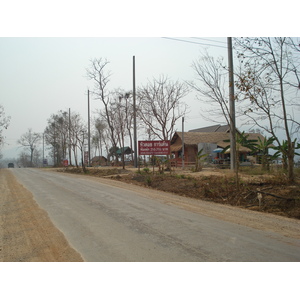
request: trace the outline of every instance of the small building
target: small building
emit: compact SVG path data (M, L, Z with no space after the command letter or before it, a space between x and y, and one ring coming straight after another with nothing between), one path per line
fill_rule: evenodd
M212 163L229 164L230 160L230 148L223 154L223 149L230 146L230 142L225 142L226 140L230 140L230 133L226 126L212 126L204 128L182 133L183 132L175 132L171 140L171 152L173 155L173 163L178 166L182 164L182 138L184 141L184 158L185 164L194 164L196 161L197 154L200 149L203 149L203 153L207 154L207 160ZM243 162L247 160L247 156L250 154L251 150L242 146L238 146L239 157L239 161ZM258 140L258 136L263 139L262 135L255 133L247 133L247 134L251 140ZM209 132L205 132L202 130L212 130Z
M107 164L107 159L103 156L96 156L92 158L91 163L92 166L106 166Z
M116 152L116 153L119 157L123 154L121 153L124 153L124 155L129 155L135 152L129 147L127 146L125 147L119 148Z
M134 151L128 146L125 147L119 148L116 152L116 154L120 160L121 162L122 160L122 155L124 152L124 161L126 165L130 165L133 164L133 155Z

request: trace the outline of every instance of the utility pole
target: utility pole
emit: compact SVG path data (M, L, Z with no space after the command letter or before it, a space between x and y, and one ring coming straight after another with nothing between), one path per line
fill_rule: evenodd
M89 90L88 91L88 166L90 166L90 105Z
M134 120L134 167L136 168L138 167L137 158L137 136L136 119L136 93L135 76L135 56L133 56L133 102Z
M69 165L72 165L71 158L71 110L69 107Z
M237 159L236 154L236 132L235 115L234 84L233 65L232 44L232 38L228 36L227 40L228 48L228 56L229 78L229 97L230 119L230 162L231 170L236 170L236 163Z
M43 135L43 158L42 167L44 167L44 132Z
M184 117L182 117L182 170L184 170L185 163L184 158L184 154L185 156L184 151Z

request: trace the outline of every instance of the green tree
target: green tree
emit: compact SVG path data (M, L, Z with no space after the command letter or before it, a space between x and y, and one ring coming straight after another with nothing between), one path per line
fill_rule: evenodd
M282 157L283 168L286 169L288 164L288 142L287 140L283 140L278 146L273 147L274 150L276 150L278 151L274 154L277 155L279 157L280 154ZM294 154L295 155L299 156L300 155L296 150L300 149L300 144L295 142L298 140L295 138L293 142L292 142Z
M279 156L280 155L276 153L272 155L269 154L269 150L270 148L274 148L273 142L276 140L274 137L268 137L270 138L264 137L262 140L258 135L258 142L259 143L255 144L253 151L256 153L261 155L261 157L262 169L265 170L269 171L270 169L270 162L271 162Z

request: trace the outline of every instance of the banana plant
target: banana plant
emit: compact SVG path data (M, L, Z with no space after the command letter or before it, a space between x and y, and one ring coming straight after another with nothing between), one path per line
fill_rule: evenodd
M286 171L288 163L288 142L289 141L285 140L280 145L273 147L273 149L278 151L275 153L279 158L280 154L282 155L282 159L283 167ZM300 153L299 153L294 150L296 150L300 149L300 144L296 142L297 140L297 138L295 138L293 142L294 152L294 156L295 155L299 156L300 154Z
M202 167L201 160L204 160L202 159L208 156L208 154L202 153L204 150L205 149L200 149L197 154L196 157L196 162L195 171L197 172L202 170Z
M275 154L271 155L268 153L270 148L274 148L273 142L276 140L274 137L268 137L270 138L265 137L262 140L259 136L258 138L258 142L254 147L253 149L253 153L257 153L261 154L261 157L262 169L268 171L270 168L270 162L271 162L277 158L279 157L279 153L277 151Z

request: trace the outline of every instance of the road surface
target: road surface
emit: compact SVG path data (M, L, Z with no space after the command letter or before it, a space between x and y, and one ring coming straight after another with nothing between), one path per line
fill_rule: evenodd
M266 230L260 230L255 218L259 220L270 219L274 217L254 212L246 212L238 208L230 207L189 199L187 203L195 203L198 208L193 211L191 205L184 207L179 202L185 198L161 192L103 179L55 172L36 169L11 169L19 182L33 194L35 200L41 208L45 210L54 224L65 236L71 246L78 251L85 261L95 262L114 261L195 261L199 262L216 261L300 261L300 240L298 234L300 227L300 221L283 218L274 216L277 226L283 228L291 226L296 234L287 236L270 228ZM247 226L228 221L231 213L237 215L242 212L255 226ZM219 212L214 217L209 216L207 205L218 208Z

